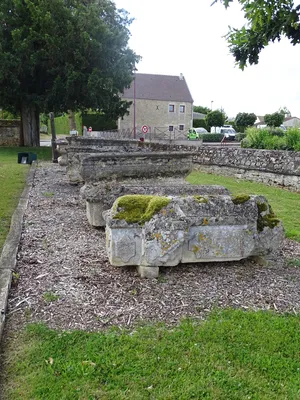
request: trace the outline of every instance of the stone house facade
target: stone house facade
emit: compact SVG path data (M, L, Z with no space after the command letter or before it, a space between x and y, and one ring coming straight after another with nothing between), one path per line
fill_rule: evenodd
M193 100L186 82L182 74L178 76L143 74L136 74L130 88L125 90L122 96L124 100L133 101L129 109L129 114L118 120L118 129L122 130L124 129L133 131L135 118L136 131L139 132L143 125L147 125L152 132L156 130L165 131L184 131L192 127L193 111Z

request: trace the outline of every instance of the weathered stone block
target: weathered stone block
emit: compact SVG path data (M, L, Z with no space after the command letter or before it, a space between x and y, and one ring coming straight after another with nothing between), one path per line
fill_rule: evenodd
M232 197L227 195L211 196L189 196L185 197L173 196L164 197L154 196L137 196L131 195L121 197L116 200L111 210L106 213L107 252L111 264L117 266L134 265L138 266L143 276L153 276L146 268L165 266L174 266L180 263L185 263L240 260L249 257L267 257L275 254L280 250L284 236L284 232L281 222L277 219L267 201L263 196L244 196ZM162 203L155 199L164 199ZM157 268L152 274L157 274Z
M152 179L129 180L121 182L100 182L92 184L86 184L81 190L81 196L85 198L86 202L86 212L88 221L92 226L99 227L105 226L105 221L102 215L104 211L109 210L112 206L115 200L119 197L128 194L163 195L197 195L201 192L201 195L212 195L229 194L229 191L224 187L216 185L191 185L185 182L183 178L179 178L175 179L171 178Z
M193 160L193 154L188 152L172 152L171 154L167 152L161 152L157 153L151 152L149 153L105 154L101 154L87 157L81 162L80 174L84 182L93 182L115 178L119 180L129 178L142 178L162 176L186 176L192 170Z

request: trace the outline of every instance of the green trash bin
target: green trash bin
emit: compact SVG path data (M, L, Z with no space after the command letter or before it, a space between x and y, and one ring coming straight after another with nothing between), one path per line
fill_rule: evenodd
M32 164L33 161L37 160L37 155L36 153L28 152L22 152L18 153L18 163L27 164Z

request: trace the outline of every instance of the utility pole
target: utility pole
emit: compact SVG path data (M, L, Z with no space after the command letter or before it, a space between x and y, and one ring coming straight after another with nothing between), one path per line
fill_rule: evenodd
M133 81L134 88L133 86L134 92L134 119L133 117L134 121L133 120L134 124L134 140L136 137L136 71L134 74L134 83Z

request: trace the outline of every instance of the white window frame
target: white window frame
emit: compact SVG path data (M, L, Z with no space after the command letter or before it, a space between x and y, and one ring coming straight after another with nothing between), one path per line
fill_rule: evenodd
M170 132L174 132L174 126L173 125L169 125L168 129L169 131ZM170 130L170 128L171 128L171 129Z
M171 103L169 103L168 108L169 113L175 113L175 104ZM170 111L170 107L172 106L173 107L173 111Z
M180 104L179 109L180 114L185 114L186 112L186 105L184 104ZM181 107L183 107L184 111L181 111Z

